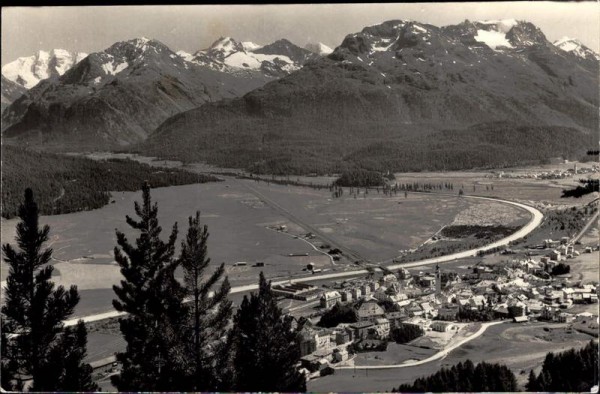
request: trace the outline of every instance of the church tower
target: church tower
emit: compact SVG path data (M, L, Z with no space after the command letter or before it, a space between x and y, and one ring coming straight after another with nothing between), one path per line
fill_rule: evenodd
M436 297L440 297L441 295L441 282L442 282L441 278L441 274L439 266L439 264L436 264L435 277Z

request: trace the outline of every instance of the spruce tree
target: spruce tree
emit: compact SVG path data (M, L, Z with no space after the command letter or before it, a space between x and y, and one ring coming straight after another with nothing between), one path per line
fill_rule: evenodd
M45 373L43 374L45 378L44 390L53 391L95 391L99 388L92 380L92 367L88 364L83 362L86 356L87 331L84 323L80 320L75 327L66 327L62 336L57 346L52 349L50 358L54 361L45 365Z
M83 357L77 359L79 379L69 381L69 387L65 387L66 377L70 379L75 371L64 365L65 354L78 354L85 355L86 337L80 337L78 341L69 341L71 334L70 329L64 330L62 322L72 314L79 300L76 285L67 290L62 286L55 287L51 279L53 266L49 264L53 249L45 249L44 244L48 239L50 230L49 226L39 227L39 212L31 189L26 189L24 202L19 209L20 221L17 225L17 239L18 251L9 244L3 245L4 258L9 267L5 296L5 303L2 309L2 385L4 389L20 391L28 388L34 391L87 391L97 388L91 381L91 367L83 362Z
M160 239L161 228L157 219L158 209L157 204L151 201L149 184L145 183L142 188L142 204L135 202L134 207L139 220L126 216L126 223L140 234L133 245L128 241L124 233L116 231L118 247L114 250L116 262L121 266L121 272L124 277L119 286L112 286L118 298L112 302L116 310L129 313L119 320L121 331L127 344L126 351L117 354L117 359L122 365L121 374L113 377L113 384L121 391L163 391L177 389L185 376L184 367L186 363L184 350L180 340L180 328L185 318L185 312L182 304L184 291L173 275L179 262L174 256L177 233L177 223L173 227L167 242Z
M221 391L230 389L226 386L230 381L227 371L229 360L227 356L230 352L226 334L226 329L232 314L232 304L227 298L230 288L228 278L224 279L217 291L211 294L211 290L223 276L225 269L222 263L206 280L202 279L211 260L207 256L208 227L200 225L200 212L196 212L195 217L189 217L189 226L186 238L182 243L180 263L184 271L185 294L191 301L186 305L188 320L182 331L182 340L185 345L189 366L187 370L188 376L185 389L189 391Z
M259 289L258 294L252 293L249 299L245 296L235 317L233 333L235 346L234 365L236 376L235 390L240 391L302 392L306 390L305 379L298 370L297 366L300 356L300 352L296 334L291 328L290 319L283 319L282 312L278 306L270 285L261 271L259 282Z
M527 391L531 392L538 391L537 378L533 370L530 370L529 376L528 377L528 381L525 386L526 390Z

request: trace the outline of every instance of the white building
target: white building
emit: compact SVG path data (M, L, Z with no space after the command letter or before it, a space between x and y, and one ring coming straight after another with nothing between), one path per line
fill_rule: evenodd
M329 308L333 307L336 303L341 301L341 296L339 292L335 291L332 291L324 293L320 300L321 307L325 308Z

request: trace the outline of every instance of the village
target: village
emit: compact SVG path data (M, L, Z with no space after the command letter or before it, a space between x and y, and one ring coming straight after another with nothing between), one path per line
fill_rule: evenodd
M302 368L308 380L334 373L336 368L357 366L357 355L386 351L389 342L407 344L419 350L441 351L473 334L474 330L484 322L505 322L515 324L531 322L566 323L570 329L598 337L598 316L575 306L598 304L599 282L575 280L569 274L570 266L565 262L583 253L596 253L598 246L580 246L574 244L566 237L558 241L548 240L544 242L544 255L519 259L509 257L515 252L508 249L500 254L509 258L493 264L480 262L461 273L435 265L431 270L411 272L402 268L395 273L382 267L383 273L371 274L363 278L340 281L319 286L299 282L274 286L273 291L282 299L288 299L307 304L305 308L296 306L289 315L298 331ZM411 356L407 360L418 361Z
M592 167L583 167L585 166L578 167L577 163L573 163L571 168L553 169L533 171L529 170L525 172L519 171L515 172L495 171L488 175L489 178L529 179L548 180L564 179L571 178L577 175L590 174L597 174L600 170L600 165L595 163L590 166ZM567 160L563 164L569 164Z

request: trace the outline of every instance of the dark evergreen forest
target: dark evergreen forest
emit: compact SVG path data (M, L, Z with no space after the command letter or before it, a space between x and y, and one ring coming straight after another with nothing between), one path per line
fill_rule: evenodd
M181 170L157 168L131 160L115 159L100 161L85 158L38 152L6 145L2 148L2 217L11 218L17 215L19 205L22 201L23 192L27 187L31 188L37 197L39 210L41 215L60 214L99 208L111 202L110 191L137 191L146 180L154 187L159 187L207 182L216 180L213 176L195 174Z

